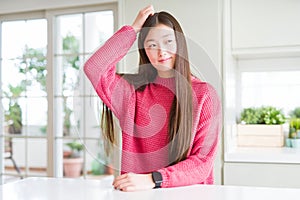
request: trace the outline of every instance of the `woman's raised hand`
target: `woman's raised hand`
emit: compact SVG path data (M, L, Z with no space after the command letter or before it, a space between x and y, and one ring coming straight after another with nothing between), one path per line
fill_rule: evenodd
M137 16L132 25L132 26L134 29L137 34L141 29L141 28L148 17L149 15L153 15L154 13L154 9L152 5L150 5L146 7L139 11L139 12Z

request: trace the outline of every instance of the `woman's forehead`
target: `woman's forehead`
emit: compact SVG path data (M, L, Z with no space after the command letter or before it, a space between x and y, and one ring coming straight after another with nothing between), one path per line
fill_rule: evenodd
M174 36L175 34L173 29L168 26L161 24L158 25L154 27L151 27L148 34L146 38L146 40L149 39L153 39L153 40L161 38L170 36Z

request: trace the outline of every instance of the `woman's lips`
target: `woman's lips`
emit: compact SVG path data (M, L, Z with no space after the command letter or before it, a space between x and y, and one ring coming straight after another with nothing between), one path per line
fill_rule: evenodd
M167 61L171 59L171 57L167 58L157 60L161 63L167 62Z

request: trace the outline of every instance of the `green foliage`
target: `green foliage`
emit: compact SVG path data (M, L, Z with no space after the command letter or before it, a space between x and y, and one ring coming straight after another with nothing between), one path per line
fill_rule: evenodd
M21 96L22 92L24 92L26 88L26 86L22 84L16 86L8 85L8 91L4 91L4 95L8 98L9 98L9 106L8 110L5 111L5 121L9 123L8 124L9 130L8 128L9 133L13 133L13 134L17 133L21 133L22 127L22 112L21 107L18 102L18 98Z
M279 110L274 107L268 106L270 107L265 107L261 108L262 116L264 123L269 125L272 124L284 124L286 120L286 119L284 115L281 110Z
M289 124L289 138L299 138L299 135L297 134L300 130L300 118L291 118Z
M20 106L17 102L11 105L10 105L9 109L5 114L5 120L8 122L9 126L9 132L12 133L21 133L22 126L22 111Z
M105 164L101 163L100 160L101 159L96 159L96 158L92 161L91 166L91 171L93 175L100 175L105 174ZM100 157L98 154L98 158Z
M26 80L22 80L22 83L27 86L31 86L33 82L37 82L41 85L40 86L43 91L46 91L46 77L47 73L46 66L47 65L46 58L46 53L44 48L39 49L30 48L26 45L21 58L18 58L22 61L18 64L19 72L27 76Z
M281 124L285 123L286 119L282 111L276 108L271 106L266 106L268 107L252 108L245 108L241 113L241 122L247 124L265 124L269 125L276 124Z
M290 112L291 119L292 118L300 118L300 107L298 107L296 108Z
M3 92L6 97L9 98L9 108L5 112L5 119L9 125L9 133L21 133L22 125L22 111L21 107L18 102L18 100L22 93L26 91L27 86L31 86L34 81L40 83L41 89L45 91L46 89L46 57L44 49L37 49L29 48L25 46L22 56L17 59L21 61L16 64L20 73L25 75L26 79L20 80L17 86L8 85L8 91Z
M79 55L78 57L79 49L79 40L74 36L70 34L67 35L67 36L63 38L63 49L64 53L70 54L73 56L69 56L65 59L67 59L67 63L71 64L71 66L75 69L79 70Z
M255 108L245 108L241 113L241 121L247 124L261 124L262 122L260 110Z
M80 157L80 153L84 148L84 144L79 142L75 140L73 141L65 144L71 149L72 152L70 156L70 157L74 158L76 157Z

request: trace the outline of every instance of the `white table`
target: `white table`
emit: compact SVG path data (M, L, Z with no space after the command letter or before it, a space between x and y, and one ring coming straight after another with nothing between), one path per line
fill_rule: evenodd
M111 185L112 179L94 180L48 178L27 178L22 180L0 186L0 199L3 200L80 200L159 200L224 200L287 200L299 199L300 195L300 189L267 188L232 186L202 185L195 185L191 186L165 189L157 189L135 192L122 192L114 189Z

